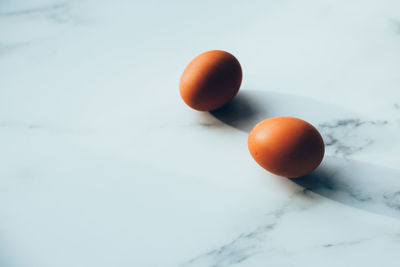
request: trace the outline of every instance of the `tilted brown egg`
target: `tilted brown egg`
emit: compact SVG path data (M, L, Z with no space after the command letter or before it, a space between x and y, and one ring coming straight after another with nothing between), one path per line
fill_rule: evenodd
M231 54L227 52L219 50L213 50L201 54L191 61L182 74L180 82L180 93L182 98L187 105L196 110L203 111L208 111L217 109L228 103L238 92L242 81L242 71L239 61Z
M270 172L282 176L293 178L303 176L314 170L322 161L324 154L324 143L320 134L316 128L306 121L292 117L274 117L262 121L255 126L250 133L248 139L248 147L251 154L257 163Z

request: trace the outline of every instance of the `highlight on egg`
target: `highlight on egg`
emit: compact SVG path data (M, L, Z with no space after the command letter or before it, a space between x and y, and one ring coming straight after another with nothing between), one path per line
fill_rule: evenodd
M250 153L256 162L265 169L274 174L290 178L301 177L311 172L319 166L323 158L325 149L322 137L318 131L314 126L307 122L298 118L290 117L274 117L262 121L253 128L248 137L248 146Z
M194 58L185 69L181 77L179 87L181 96L185 103L192 108L199 111L209 111L217 109L228 103L238 93L242 79L242 70L239 61L230 53L220 50L211 50L213 51L208 51Z

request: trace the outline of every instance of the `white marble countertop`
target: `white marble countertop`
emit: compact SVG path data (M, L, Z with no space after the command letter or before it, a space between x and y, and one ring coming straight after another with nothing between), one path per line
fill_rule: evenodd
M0 5L0 267L153 267L203 266L207 267L322 266L400 266L400 0L274 1L96 1L4 0ZM289 114L310 121L322 132L326 143L326 155L322 165L309 176L294 180L270 175L254 162L247 149L247 135L252 126L263 118ZM181 73L190 60L202 52L219 48L233 53L242 64L244 78L239 95L224 109L210 113L197 112L188 108L179 97L178 85Z

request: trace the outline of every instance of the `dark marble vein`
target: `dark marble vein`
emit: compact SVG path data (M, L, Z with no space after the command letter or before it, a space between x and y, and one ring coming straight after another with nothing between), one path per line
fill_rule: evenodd
M400 172L395 170L357 161L330 157L325 157L324 161L320 167L310 174L299 178L293 179L293 181L307 190L347 205L377 213L396 217L400 217Z
M361 239L363 240L346 241L334 243L330 243L324 244L321 246L324 248L330 248L345 247L359 244L365 241L370 240L368 239Z
M366 128L375 127L381 127L387 125L389 122L385 120L381 120L371 121L373 120L364 121L360 119L341 119L343 120L338 120L321 123L316 126L320 131L323 136L326 147L332 151L333 151L333 155L341 157L347 157L364 149L374 143L374 138L364 134L360 134L358 131L363 131L360 133L368 132Z
M396 191L394 192L390 192L384 193L382 197L384 202L387 206L400 211L400 191ZM400 180L400 177L399 178Z
M180 267L191 266L201 266L226 267L243 262L262 251L264 251L263 246L268 240L268 234L276 228L280 221L287 211L295 196L300 195L307 195L306 191L302 190L297 192L280 208L273 212L267 214L268 223L260 226L249 232L241 234L232 241L228 243L210 251L193 258L180 265Z

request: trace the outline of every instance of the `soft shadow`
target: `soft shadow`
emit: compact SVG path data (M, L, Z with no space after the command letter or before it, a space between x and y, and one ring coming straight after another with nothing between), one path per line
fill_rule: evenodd
M252 128L258 121L259 117L266 113L265 106L261 106L256 104L254 99L251 93L244 92L239 94L230 102L224 106L216 110L210 112L213 116L224 123L229 125L242 131L249 132Z
M326 156L322 164L313 172L305 176L293 179L292 181L308 190L325 197L349 206L388 216L400 218L400 171L371 164L363 162Z
M344 117L355 116L350 112L339 108L335 106L313 100L313 99L293 95L289 95L281 93L265 91L249 90L241 90L235 98L231 102L219 109L210 112L210 114L222 122L244 132L248 132L259 122L267 118L277 116L290 116L299 117L308 121L314 125L322 121Z
M307 175L301 177L295 178L293 178L290 180L308 190L312 191L316 193L322 193L322 191L327 191L325 190L331 191L335 189L335 184L332 180L332 173L328 171L325 167L321 166L311 173ZM321 194L326 196L328 196L325 194Z
M323 163L312 174L290 180L308 190L325 197L352 207L358 208L376 213L400 218L400 171L382 167L367 163L340 158L325 156ZM302 97L273 92L250 90L242 90L228 105L209 113L222 122L242 131L249 132L255 124L267 118L277 116L292 116L301 118L317 126L325 121L359 117L354 112L332 105Z

